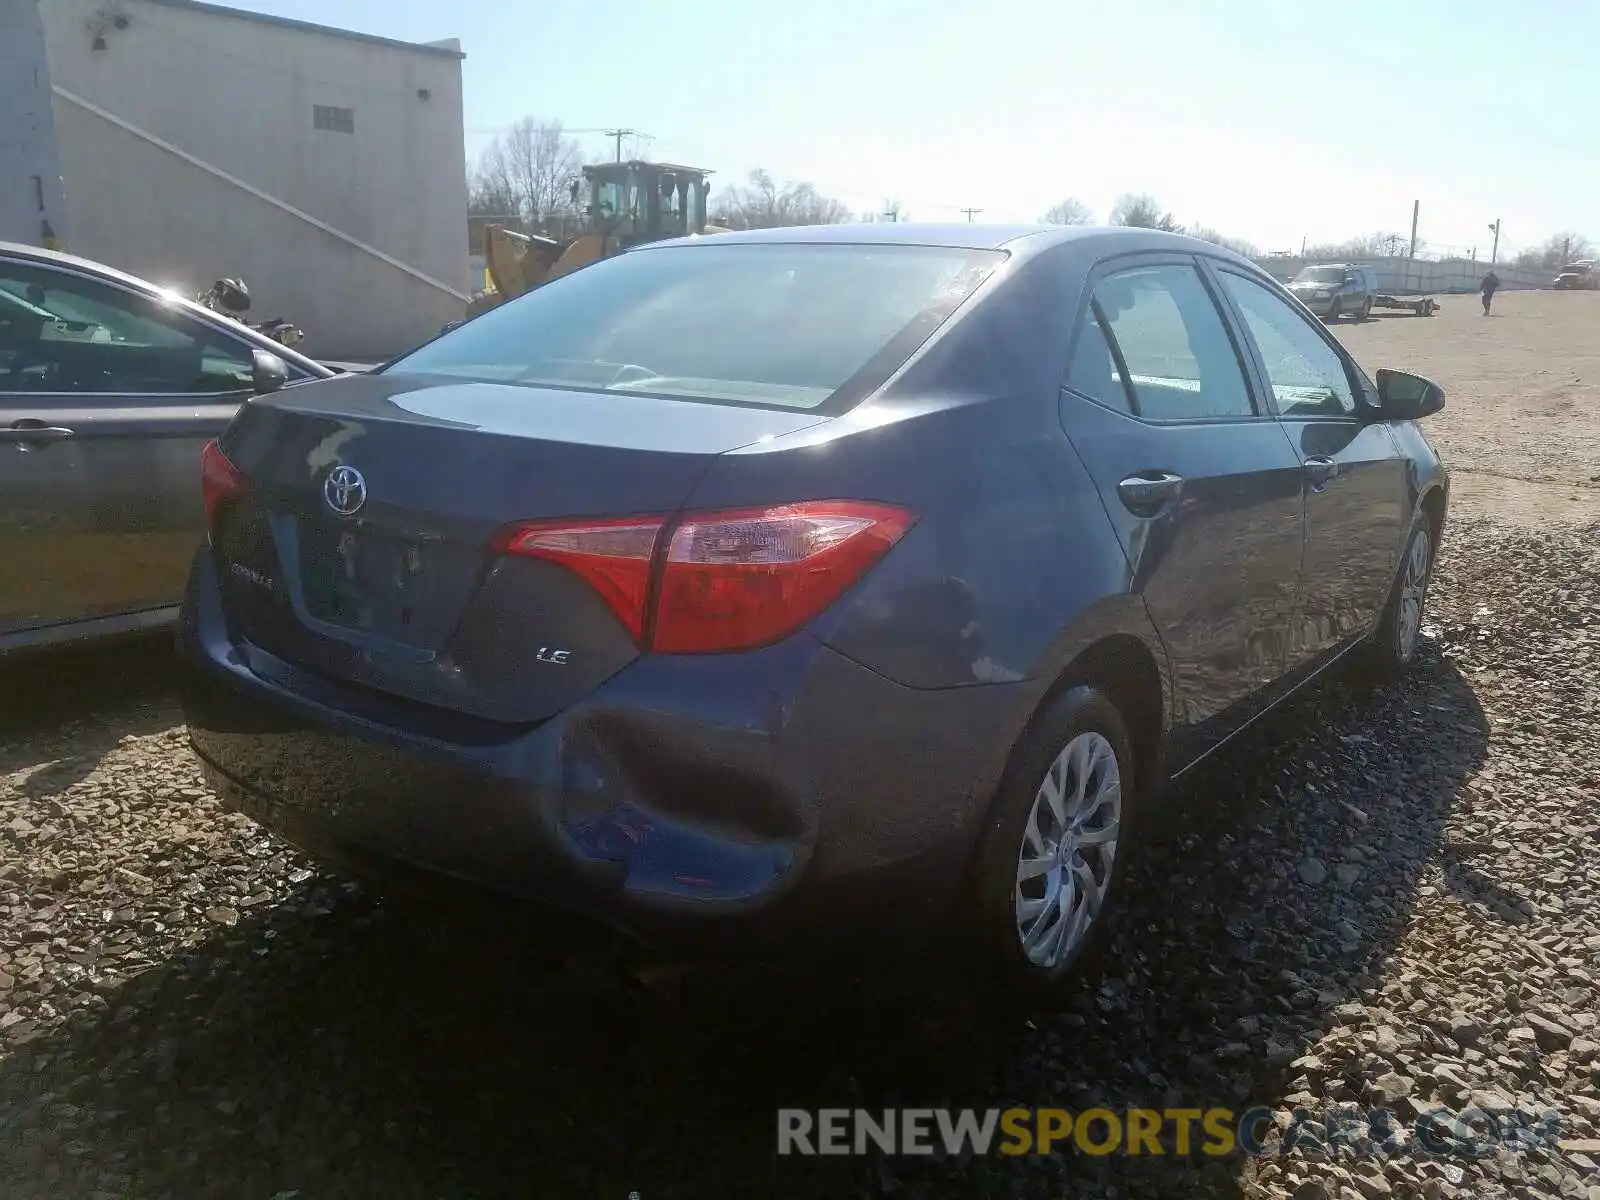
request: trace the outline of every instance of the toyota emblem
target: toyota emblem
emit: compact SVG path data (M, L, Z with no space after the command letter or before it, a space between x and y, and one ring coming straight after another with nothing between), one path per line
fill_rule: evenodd
M356 468L346 465L339 465L330 471L324 482L323 490L325 502L332 511L342 516L351 516L361 509L367 498L366 480Z

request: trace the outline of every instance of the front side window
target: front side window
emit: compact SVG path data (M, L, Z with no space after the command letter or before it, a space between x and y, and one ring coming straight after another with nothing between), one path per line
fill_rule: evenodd
M905 360L1004 258L1003 252L934 247L866 244L720 244L710 239L696 244L645 248L613 257L563 276L476 318L389 366L386 370L527 385L645 394L767 407L817 409L869 367L876 378Z
M1187 265L1163 265L1136 268L1105 277L1093 290L1091 312L1097 335L1086 330L1074 358L1097 358L1096 337L1107 340L1107 360L1115 373L1125 366L1133 409L1143 419L1159 421L1254 416L1246 379L1219 310L1195 267ZM1074 362L1068 386L1084 390L1073 378L1097 378L1103 390L1105 363Z
M89 279L27 264L0 262L0 392L135 394L220 394L247 390L252 386L253 358L248 348L153 300Z
M1288 416L1345 416L1356 412L1355 396L1343 360L1295 309L1260 283L1226 270L1220 273L1225 288L1242 313L1246 327L1259 352L1280 414Z

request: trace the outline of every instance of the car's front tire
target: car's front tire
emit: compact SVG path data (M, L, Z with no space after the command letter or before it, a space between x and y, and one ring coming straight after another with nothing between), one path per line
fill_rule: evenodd
M1395 676L1407 670L1415 660L1421 639L1421 629L1437 548L1434 524L1425 516L1419 516L1407 540L1403 557L1384 614L1374 635L1370 658L1376 673L1382 676Z
M1104 931L1124 873L1136 774L1127 727L1117 708L1096 688L1079 684L1057 695L1037 714L1015 751L991 809L973 874L974 904L985 959L999 968L1004 986L1035 994L1052 990L1071 976L1090 957Z

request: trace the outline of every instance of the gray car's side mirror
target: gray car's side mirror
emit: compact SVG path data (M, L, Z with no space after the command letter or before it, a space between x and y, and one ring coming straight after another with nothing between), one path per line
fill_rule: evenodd
M288 382L289 374L287 366L281 358L264 350L256 349L253 353L252 385L256 394L267 394L279 390Z
M1381 409L1381 420L1417 420L1439 411L1445 406L1445 393L1438 384L1420 375L1387 369L1378 369L1376 377Z

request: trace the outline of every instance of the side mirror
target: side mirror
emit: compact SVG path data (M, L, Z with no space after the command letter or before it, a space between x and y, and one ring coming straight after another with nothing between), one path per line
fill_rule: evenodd
M1440 386L1427 378L1406 372L1379 368L1376 376L1381 408L1379 419L1391 421L1420 419L1440 411L1445 406L1445 394Z
M287 366L281 358L264 350L256 349L253 353L252 385L256 394L267 394L278 391L288 382L289 374Z

